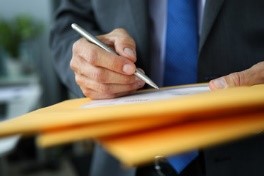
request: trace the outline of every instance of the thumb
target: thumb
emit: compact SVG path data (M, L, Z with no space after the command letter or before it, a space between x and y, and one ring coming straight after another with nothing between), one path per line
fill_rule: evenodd
M125 29L119 28L117 29L115 29L111 32L105 35L98 36L98 38L106 43L110 44L115 50L118 54L119 55L125 57L133 62L136 62L136 45L134 40L128 33Z
M264 61L263 61L254 65L250 68L243 71L239 72L232 73L226 76L221 77L214 80L212 80L209 82L209 86L211 90L222 89L230 87L241 86L250 86L258 84L263 84L264 82Z
M251 70L249 69L239 72L232 73L228 75L212 80L209 82L209 86L211 90L221 89L230 88L228 87L245 86L250 86L251 84L248 80L251 74Z

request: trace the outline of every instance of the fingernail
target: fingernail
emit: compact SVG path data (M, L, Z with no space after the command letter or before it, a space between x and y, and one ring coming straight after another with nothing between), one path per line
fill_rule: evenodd
M213 83L217 89L223 89L228 87L226 80L222 77L214 80L213 79Z
M128 48L124 48L124 50L125 54L131 57L135 57L135 53L132 49Z
M135 71L135 67L133 67L133 66L129 64L125 64L123 67L123 71L128 74L133 74Z

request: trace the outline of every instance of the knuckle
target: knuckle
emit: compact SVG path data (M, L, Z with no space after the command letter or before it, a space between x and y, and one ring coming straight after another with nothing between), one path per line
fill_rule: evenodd
M77 74L75 74L75 80L78 85L83 85L84 81L81 76L80 76Z
M136 90L142 87L143 87L144 84L141 84L137 82L137 83L131 85L130 90Z
M73 53L75 53L79 50L80 44L80 40L78 40L74 42L72 48Z
M121 58L117 58L119 59L112 59L110 63L108 65L110 69L111 67L111 70L118 72L122 72L123 66L125 64L125 60Z
M123 28L117 28L112 31L114 33L127 33L125 29Z
M230 76L230 78L234 84L236 86L240 86L242 77L240 76L242 75L237 72L234 73L232 73L228 76Z
M72 59L70 61L70 67L72 70L76 70L76 62L73 56Z
M127 47L134 48L135 47L135 43L133 39L128 37L129 36L120 36L118 40L119 40L119 42L125 45L127 45Z
M86 88L82 88L82 93L83 93L85 97L90 97L91 99L91 94L92 96L90 89Z
M75 41L72 48L73 57L72 55L72 60L74 60L74 58L79 56L86 60L87 62L91 64L95 64L98 56L98 51L96 47L92 45L85 45L87 47L84 47L84 42L83 42L82 39Z
M117 39L121 42L130 43L128 44L135 45L135 42L134 41L126 30L122 28L116 28L118 29L114 29L112 32L112 34L113 34L119 38Z
M103 83L104 83L106 79L105 80L104 72L102 71L103 70L98 68L94 70L91 74L92 79L96 81L96 82Z
M111 95L112 93L110 87L105 84L98 84L97 89L98 91L106 95Z
M132 76L124 76L123 81L125 84L130 84L135 83L135 78Z
M97 60L97 55L98 57L96 50L97 49L90 49L88 53L87 51L87 55L86 58L87 62L91 64L91 65L95 65Z

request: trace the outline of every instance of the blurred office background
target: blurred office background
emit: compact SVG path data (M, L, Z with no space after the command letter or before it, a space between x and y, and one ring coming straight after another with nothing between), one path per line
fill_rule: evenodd
M53 68L51 55L48 46L49 32L52 22L53 12L59 2L58 0L1 0L0 5L0 121L12 118L39 108L51 105L68 98L68 93L58 79ZM34 137L21 138L14 136L10 138L0 139L0 176L21 176L25 175L38 176L50 176L54 175L73 176L87 175L89 165L87 161L89 161L89 145L83 145L83 143L60 146L48 149L40 149L35 144Z

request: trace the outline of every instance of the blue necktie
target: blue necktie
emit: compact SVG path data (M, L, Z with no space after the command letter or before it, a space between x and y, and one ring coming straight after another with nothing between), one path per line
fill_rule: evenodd
M165 71L164 74L164 85L167 86L182 84L195 83L197 79L197 68L198 46L198 35L197 12L197 0L168 0L167 28L166 39ZM167 158L169 162L174 168L179 174L192 160L198 156L197 150L192 152L170 157Z
M164 85L167 86L182 84L195 83L197 79L197 68L198 46L198 34L197 11L197 0L168 0L167 26L166 41L165 67L164 78Z

